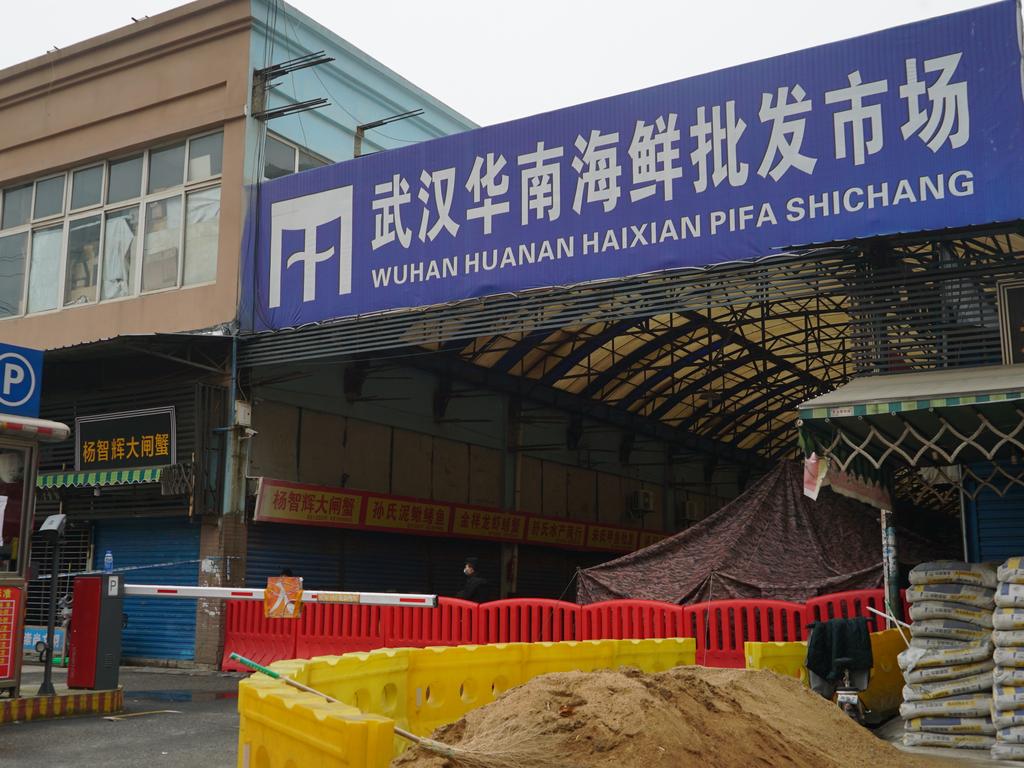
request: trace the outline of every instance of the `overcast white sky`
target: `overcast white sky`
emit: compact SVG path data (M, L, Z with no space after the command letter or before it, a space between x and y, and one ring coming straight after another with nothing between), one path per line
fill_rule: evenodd
M937 15L986 4L986 0L721 0L712 3L681 0L518 0L502 2L476 0L292 0L294 6L471 119L485 125L554 109ZM183 4L180 0L4 0L4 23L0 29L0 69L42 54L55 46L65 46Z

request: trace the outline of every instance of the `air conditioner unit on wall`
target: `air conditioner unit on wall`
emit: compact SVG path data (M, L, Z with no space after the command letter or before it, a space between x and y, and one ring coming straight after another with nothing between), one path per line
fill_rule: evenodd
M676 526L683 529L701 521L709 515L711 511L709 499L702 497L687 497L682 499L677 499L675 509Z
M654 502L653 491L642 489L631 492L629 499L629 512L634 515L640 516L654 512Z

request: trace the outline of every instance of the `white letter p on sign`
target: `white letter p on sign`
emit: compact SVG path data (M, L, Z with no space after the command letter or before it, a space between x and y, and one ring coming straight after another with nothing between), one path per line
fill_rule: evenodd
M24 382L25 376L25 368L12 362L8 362L4 366L2 381L2 391L5 396L10 396L13 387Z

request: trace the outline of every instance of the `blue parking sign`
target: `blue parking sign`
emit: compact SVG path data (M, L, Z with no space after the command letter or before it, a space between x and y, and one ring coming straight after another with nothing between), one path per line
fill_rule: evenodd
M43 352L11 345L0 344L0 415L14 415L30 417L38 417L42 378Z

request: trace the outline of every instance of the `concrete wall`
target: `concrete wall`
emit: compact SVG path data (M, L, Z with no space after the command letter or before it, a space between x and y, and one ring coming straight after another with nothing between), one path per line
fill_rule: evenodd
M435 399L444 391L440 378L401 362L377 362L356 375L357 366L336 364L253 370L254 426L258 433L252 440L249 475L512 509L534 514L674 531L707 516L737 494L736 468L711 466L698 458L676 457L666 470L664 444L637 438L624 462L621 454L622 430L584 419L577 446L567 447L568 415L551 409L511 405L504 396L452 383L444 412L435 412ZM655 510L642 521L629 513L627 500L632 492L643 488L652 492Z

